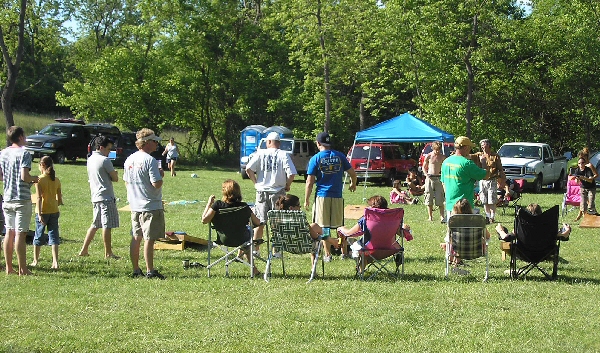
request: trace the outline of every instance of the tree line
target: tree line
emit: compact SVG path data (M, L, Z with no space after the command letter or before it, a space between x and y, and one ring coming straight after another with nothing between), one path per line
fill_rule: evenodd
M65 111L89 122L111 122L132 130L144 127L187 130L198 154L210 149L222 154L239 149L239 131L250 124L289 126L300 137L313 137L317 131L329 130L339 147L351 145L355 132L408 111L451 133L476 138L489 138L497 144L517 140L550 142L557 151L578 149L585 145L597 150L600 130L599 103L600 3L594 0L533 0L524 7L515 0L179 0L7 0L0 11L0 30L2 107L8 127L13 124L12 109L42 112Z

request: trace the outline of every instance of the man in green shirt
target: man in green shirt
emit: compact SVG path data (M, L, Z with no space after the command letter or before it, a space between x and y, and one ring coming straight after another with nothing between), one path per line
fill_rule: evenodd
M468 137L460 136L455 141L455 154L445 159L442 165L441 172L441 180L444 186L446 202L446 213L448 218L454 206L457 201L464 198L468 200L472 207L474 207L474 185L477 180L483 179L486 175L486 170L479 167L468 157L472 148L476 146Z

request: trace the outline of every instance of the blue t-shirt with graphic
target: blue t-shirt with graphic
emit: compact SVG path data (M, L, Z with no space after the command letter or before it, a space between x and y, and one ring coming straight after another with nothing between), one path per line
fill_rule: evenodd
M309 162L308 167L307 174L312 175L316 177L316 196L320 197L341 198L342 196L344 172L351 168L350 164L343 153L333 150L324 150L312 157Z

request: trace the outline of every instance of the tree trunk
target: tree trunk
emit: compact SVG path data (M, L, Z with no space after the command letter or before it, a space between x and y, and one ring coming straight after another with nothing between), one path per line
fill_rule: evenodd
M469 46L465 55L464 61L466 66L467 74L467 83L466 106L465 118L466 122L466 136L470 138L472 133L471 131L472 115L472 109L474 97L474 70L472 64L470 60L473 52L477 46L478 15L476 13L473 18L473 26L471 40Z
M365 123L366 119L364 105L364 101L365 97L364 96L364 92L362 92L361 95L361 97L359 105L359 131L361 131L365 129Z
M325 110L325 116L324 131L328 133L330 126L331 97L330 94L330 69L328 63L328 58L326 52L324 33L322 22L321 13L321 1L319 0L317 4L317 14L316 14L319 33L319 37L321 49L324 71L324 76Z
M11 56L5 42L4 35L4 30L3 26L7 24L0 25L0 47L2 51L3 58L6 69L7 78L4 86L2 90L1 102L6 122L6 129L14 125L15 125L12 107L12 101L23 55L24 49L24 29L26 10L27 0L21 0L20 5L20 11L18 27L18 41L16 51L16 56L14 60Z

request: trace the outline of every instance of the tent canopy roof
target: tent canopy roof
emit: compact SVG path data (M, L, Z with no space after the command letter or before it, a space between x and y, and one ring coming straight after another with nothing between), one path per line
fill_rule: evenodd
M453 142L455 137L451 134L436 127L431 124L416 117L408 113L403 114L356 133L355 138L355 142L425 142L438 141Z

